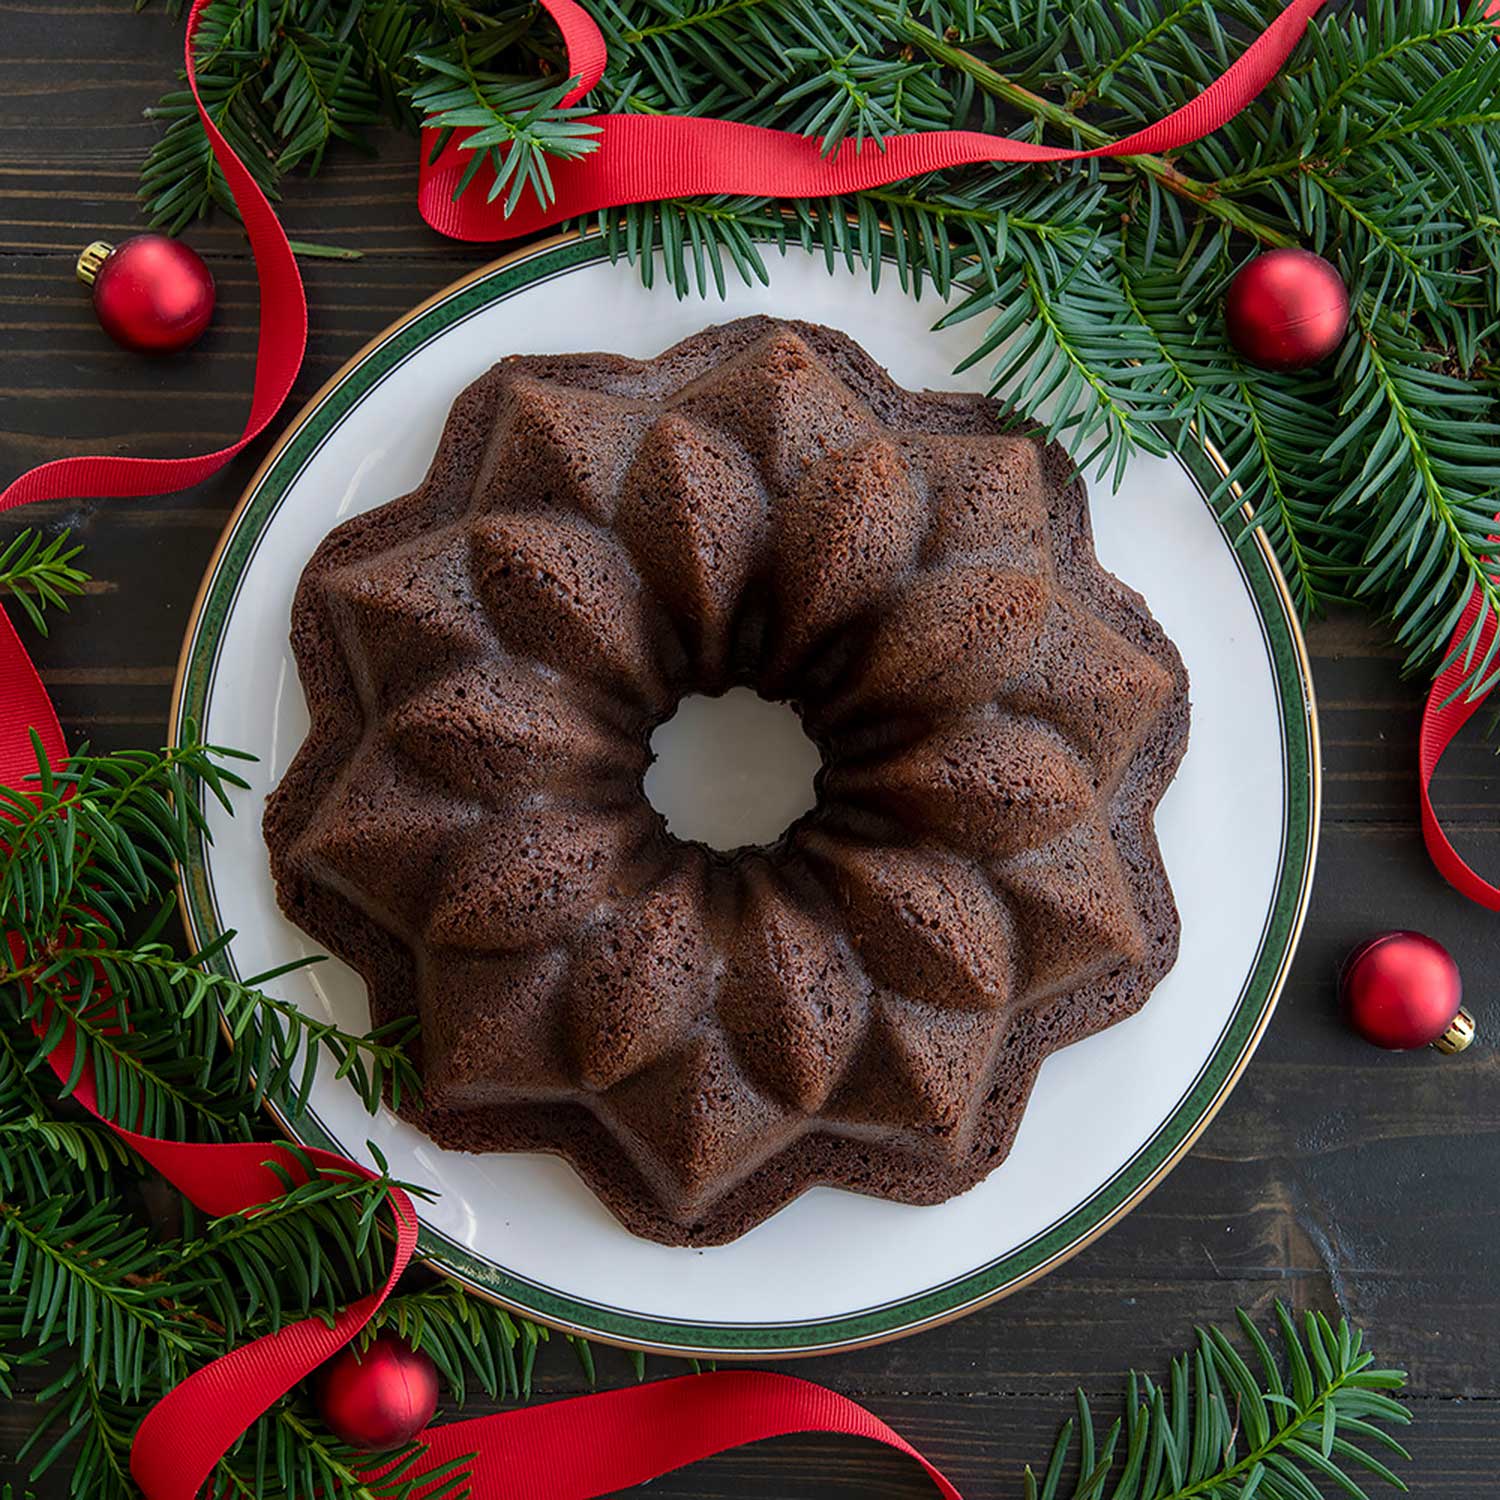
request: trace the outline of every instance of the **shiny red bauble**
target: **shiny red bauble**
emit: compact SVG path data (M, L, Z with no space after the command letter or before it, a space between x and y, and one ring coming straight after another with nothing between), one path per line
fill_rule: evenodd
M77 276L92 288L93 305L101 326L119 345L137 352L168 353L187 348L202 335L213 315L216 288L208 267L197 254L181 242L162 235L146 233L114 246L102 241L92 244L78 257Z
M393 1334L381 1333L362 1351L349 1345L330 1358L314 1375L314 1395L322 1420L339 1439L364 1451L377 1452L399 1447L414 1438L431 1422L439 1399L438 1374L431 1356L414 1349Z
M1474 1037L1474 1024L1462 1007L1462 983L1457 964L1444 946L1414 930L1383 933L1358 946L1346 959L1339 978L1340 997L1350 1024L1367 1040L1385 1049L1408 1050L1432 1044L1445 1052L1462 1051Z
M1287 248L1263 252L1243 266L1230 283L1225 306L1227 332L1230 342L1248 361L1264 368L1284 371L1305 368L1323 361L1337 349L1348 326L1349 300L1347 289L1336 268L1323 258L1303 249Z

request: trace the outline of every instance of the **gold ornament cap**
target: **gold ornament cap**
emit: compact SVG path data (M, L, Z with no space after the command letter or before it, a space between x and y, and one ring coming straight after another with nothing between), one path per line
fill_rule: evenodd
M80 281L89 286L93 285L104 263L116 248L113 244L101 240L90 243L80 254L76 263L76 275Z
M1439 1052L1449 1055L1460 1053L1470 1046L1476 1036L1476 1025L1471 1015L1461 1007L1445 1032L1431 1044Z

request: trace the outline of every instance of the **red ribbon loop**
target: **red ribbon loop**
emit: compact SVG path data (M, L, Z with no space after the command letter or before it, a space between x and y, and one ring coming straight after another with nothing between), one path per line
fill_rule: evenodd
M463 240L490 241L531 233L566 220L627 204L708 193L789 198L830 196L856 192L946 168L985 163L1046 163L1169 152L1201 139L1239 114L1275 77L1326 0L1290 0L1276 18L1225 72L1187 103L1156 122L1116 142L1080 151L962 129L890 135L880 145L847 143L827 157L815 138L712 118L633 114L600 114L590 118L598 133L593 153L551 167L556 194L550 206L526 197L507 218L502 201L486 202L492 174L481 168L471 189L454 198L471 156L462 143L471 132L454 132L436 161L430 160L434 133L426 131L418 194L419 212L436 231ZM562 33L571 75L581 80L562 102L569 105L581 100L601 77L607 52L598 26L576 0L540 0Z
M1476 586L1458 623L1449 646L1450 662L1430 690L1423 711L1419 745L1419 793L1422 831L1427 850L1439 872L1460 894L1493 911L1500 911L1500 889L1480 876L1459 854L1443 830L1431 798L1431 786L1439 762L1454 738L1485 702L1488 692L1469 699L1462 690L1472 662L1483 660L1500 628L1493 611L1486 607L1482 591ZM1474 642L1465 650L1465 640L1483 609L1485 617Z

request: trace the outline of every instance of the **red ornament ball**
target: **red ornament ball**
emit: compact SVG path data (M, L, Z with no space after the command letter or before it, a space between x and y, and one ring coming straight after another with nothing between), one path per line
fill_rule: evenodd
M432 1420L438 1401L438 1372L430 1355L414 1349L391 1333L381 1333L362 1351L348 1345L323 1364L314 1376L314 1395L322 1420L341 1440L364 1451L375 1452L399 1447L417 1436Z
M1230 283L1225 308L1227 331L1231 343L1249 361L1266 369L1286 371L1306 368L1327 358L1340 344L1348 325L1349 303L1347 288L1335 267L1323 258L1303 249L1283 248L1262 253L1243 266Z
M1462 1006L1462 982L1457 964L1447 950L1433 939L1414 931L1393 931L1373 937L1355 949L1346 959L1339 978L1340 997L1350 1023L1366 1040L1385 1049L1408 1050L1431 1044L1446 1053L1462 1051L1474 1038L1474 1023Z
M183 243L160 234L146 234L129 239L117 247L99 240L81 253L77 266L78 277L92 288L94 310L104 331L125 348L144 353L170 353L187 348L201 336L210 321L216 301L213 277L201 257Z

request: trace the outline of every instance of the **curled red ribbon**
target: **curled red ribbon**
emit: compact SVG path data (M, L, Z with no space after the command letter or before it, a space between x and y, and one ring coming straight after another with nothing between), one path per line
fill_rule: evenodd
M510 238L610 206L706 192L797 197L850 193L942 168L986 162L1048 162L1171 151L1221 126L1246 106L1275 76L1324 0L1292 0L1235 64L1184 107L1114 144L1080 152L961 130L888 137L882 147L847 145L826 158L814 139L711 119L605 114L591 117L598 130L596 152L552 167L557 197L547 209L527 201L509 218L477 192L452 200L467 155L457 134L421 173L418 202L426 221L442 233L471 241ZM960 1500L956 1488L893 1430L854 1402L803 1380L749 1371L696 1376L431 1428L424 1436L435 1466L472 1452L475 1500L589 1500L736 1445L779 1434L822 1430L866 1437L914 1457L946 1500ZM131 1470L149 1500L192 1500L234 1440L266 1409L367 1324L407 1265L416 1243L417 1215L406 1193L391 1192L395 1246L385 1284L342 1311L331 1326L311 1318L235 1350L190 1376L146 1415L135 1438ZM260 291L260 331L252 404L240 439L218 452L183 459L70 458L32 469L0 493L0 509L60 498L136 496L174 491L205 479L261 434L284 401L300 368L307 332L306 304L297 265L275 213L202 106L194 73L193 38L207 0L194 0L184 38L187 74L206 133L240 211L255 259ZM282 1181L270 1164L296 1176L302 1163L282 1147L169 1142L112 1126L133 1148L210 1215L247 1211L279 1195ZM35 767L29 732L35 728L54 765L67 758L63 735L47 692L9 620L0 611L0 781L20 786ZM1443 749L1478 703L1441 704L1451 688L1452 667L1434 689L1422 740L1424 830L1440 870L1475 900L1500 908L1500 892L1474 875L1443 838L1427 795L1427 783ZM540 0L562 31L575 84L564 102L577 104L597 82L608 59L600 30L575 0ZM330 1153L309 1152L319 1171L372 1175ZM74 1052L67 1041L50 1058L59 1076L66 1079ZM74 1096L91 1111L97 1105L92 1077L85 1073ZM1481 652L1497 629L1491 617L1482 632Z
M973 131L947 130L888 135L880 144L847 142L827 157L817 138L711 118L640 114L598 114L587 119L598 130L594 153L552 168L556 197L549 207L525 198L509 216L481 190L453 196L471 156L461 144L470 132L454 132L436 163L429 160L434 133L427 131L417 203L424 218L437 231L458 239L487 241L532 233L560 222L626 204L707 193L798 198L854 193L937 170L984 163L1053 163L1169 152L1201 139L1239 114L1275 77L1326 0L1292 0L1227 70L1185 105L1128 137L1086 150L1062 148ZM578 104L600 79L608 56L600 30L577 0L540 0L563 34L570 73L578 81L561 102ZM492 180L482 169L475 179L482 187Z
M1430 794L1439 761L1462 728L1482 706L1489 692L1468 698L1462 687L1473 662L1484 661L1500 627L1493 610L1487 608L1482 589L1476 584L1449 643L1449 663L1430 689L1423 711L1419 744L1419 792L1421 823L1425 844L1436 868L1452 886L1473 901L1493 911L1500 911L1500 889L1480 876L1457 852L1443 830ZM1483 612L1483 619L1473 641L1467 639Z

